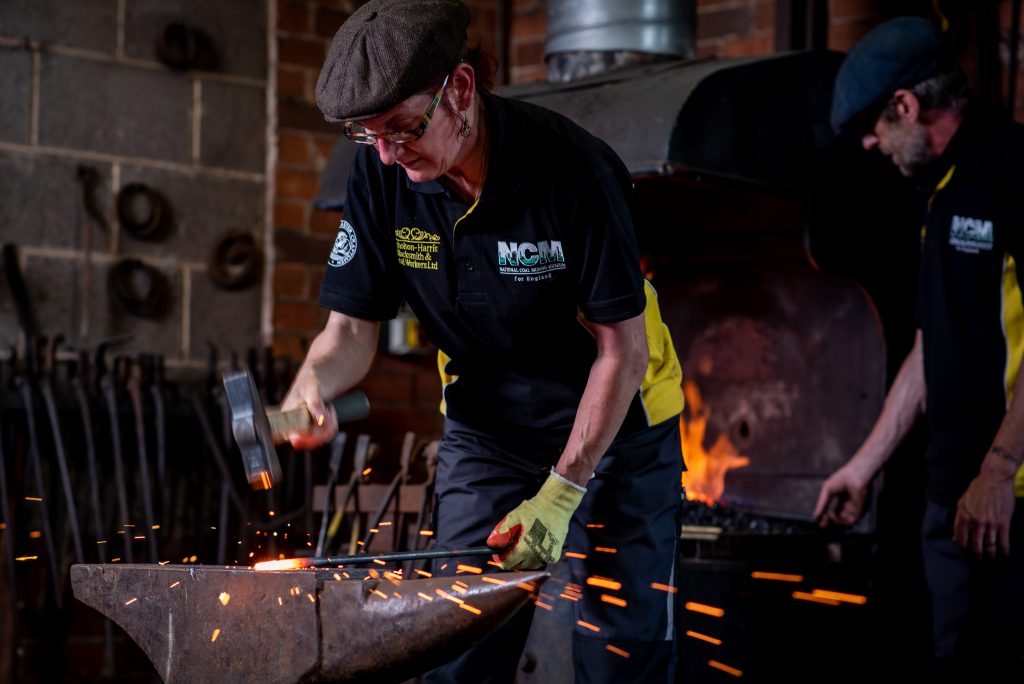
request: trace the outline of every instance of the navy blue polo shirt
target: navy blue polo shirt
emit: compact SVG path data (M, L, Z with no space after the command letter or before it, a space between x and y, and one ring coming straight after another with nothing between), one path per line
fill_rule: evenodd
M1013 395L1024 349L1024 312L1019 277L1024 251L1024 127L974 107L967 115L944 154L920 175L923 238L918 297L918 322L922 333L928 421L931 438L927 452L928 498L943 505L955 505L973 479L994 439ZM1024 469L1017 476L1017 495L1024 495Z
M439 350L444 386L443 408L450 418L480 430L565 442L596 354L596 343L580 317L596 323L618 322L644 313L646 303L629 204L633 183L623 164L608 146L564 117L531 104L484 95L491 145L486 183L478 203L466 203L441 180L413 183L399 165L385 166L370 145L358 150L349 179L345 216L324 277L319 300L323 307L359 318L382 321L394 317L402 300L407 302ZM638 394L622 431L632 431L649 423Z

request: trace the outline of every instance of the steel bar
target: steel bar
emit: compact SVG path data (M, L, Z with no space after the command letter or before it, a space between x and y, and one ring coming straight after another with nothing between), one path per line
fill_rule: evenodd
M95 441L92 425L91 411L83 377L85 372L88 356L83 353L79 358L76 375L70 380L79 408L83 423L87 471L90 493L90 499L97 555L101 563L107 562L106 543L101 543L103 534L102 511L100 500L100 489L96 456ZM104 677L112 677L114 673L114 644L113 623L107 618L104 622L104 658L101 672Z
M50 377L43 377L40 383L41 393L47 412L53 436L55 454L62 485L73 544L76 562L81 563L85 562L81 533L70 473L68 467L63 435L59 421L58 411Z
M361 554L309 559L302 559L304 567L325 568L341 565L361 564L377 562L397 562L455 557L491 555L496 552L488 546L479 546L462 549L446 550L408 551L378 554Z
M103 376L101 383L102 391L110 420L112 453L113 457L118 508L118 513L120 517L119 525L123 536L125 559L128 563L133 563L132 538L132 531L129 525L130 514L127 497L127 489L125 477L115 382L113 370Z
M324 553L326 543L331 500L342 462L348 435L344 432L339 432L333 439L330 446L331 452L328 479L324 489L323 510L315 554L318 558Z
M128 391L133 411L137 445L137 451L140 473L140 487L142 491L143 510L149 549L150 562L156 563L159 559L158 542L155 529L155 521L152 494L152 484L149 468L149 459L147 450L142 388L143 378L143 361L140 357L131 365L130 378L128 384Z
M55 605L59 608L63 608L63 592L55 546L50 521L48 504L46 500L46 488L42 470L37 428L35 421L33 394L30 382L28 378L21 376L16 381L24 402L29 435L29 448L32 473L36 483L43 529L43 533L54 590Z

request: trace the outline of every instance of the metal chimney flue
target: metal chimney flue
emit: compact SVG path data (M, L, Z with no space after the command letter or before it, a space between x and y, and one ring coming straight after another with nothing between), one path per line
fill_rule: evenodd
M565 82L635 64L694 58L696 13L695 0L548 0L548 24L545 51L549 82Z

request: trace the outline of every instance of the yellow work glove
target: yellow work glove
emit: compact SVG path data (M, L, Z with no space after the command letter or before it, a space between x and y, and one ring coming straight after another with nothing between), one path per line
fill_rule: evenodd
M487 540L487 545L497 551L493 559L505 570L536 569L559 558L566 538L570 519L582 500L586 489L567 480L553 471L534 497L524 501L504 517L492 531Z

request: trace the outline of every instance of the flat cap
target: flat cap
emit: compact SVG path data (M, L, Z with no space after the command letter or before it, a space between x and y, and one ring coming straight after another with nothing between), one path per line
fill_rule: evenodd
M370 118L384 113L403 100L422 91L456 65L465 51L470 12L463 0L370 0L347 19L333 38L316 86L316 101L326 120L334 122Z
M888 97L896 90L913 86L935 74L947 61L942 35L932 23L921 17L900 17L885 22L871 31L850 50L837 75L832 98L831 123L833 130L838 133L855 118Z

